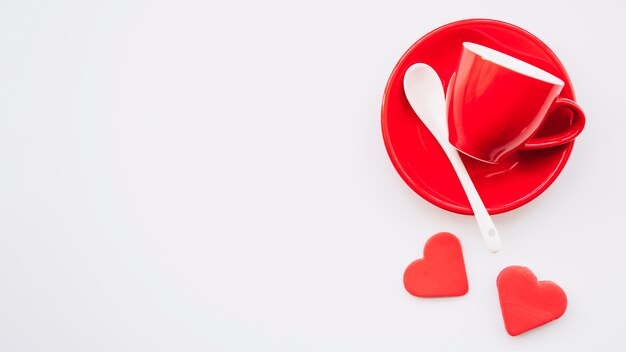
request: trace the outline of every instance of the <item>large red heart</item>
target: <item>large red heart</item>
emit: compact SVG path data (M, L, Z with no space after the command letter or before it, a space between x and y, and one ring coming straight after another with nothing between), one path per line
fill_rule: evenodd
M468 293L468 284L466 272L461 245L457 237L450 233L444 232L432 236L426 243L424 249L424 257L414 261L406 268L403 279L405 288L410 294L420 297L431 297L460 296Z
M564 291L556 284L550 281L539 281L530 269L520 266L510 266L501 271L497 279L497 284L500 303L506 330L511 336L515 336L559 318L564 314L567 306L567 298Z

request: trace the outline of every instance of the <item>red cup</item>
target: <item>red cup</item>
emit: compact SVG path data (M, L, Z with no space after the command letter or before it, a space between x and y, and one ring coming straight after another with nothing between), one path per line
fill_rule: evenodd
M573 141L583 129L585 124L585 117L581 108L573 100L557 97L565 84L562 80L551 74L516 58L478 44L465 42L458 69L451 79L447 93L447 106L449 137L450 143L461 152L479 160L496 164L520 149L538 149L556 146ZM552 135L532 138L551 112L562 107L569 109L573 112L572 122L567 129Z

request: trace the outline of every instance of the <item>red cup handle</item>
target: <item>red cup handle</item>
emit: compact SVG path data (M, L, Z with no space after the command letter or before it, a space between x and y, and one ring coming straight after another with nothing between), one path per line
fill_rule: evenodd
M548 115L558 108L563 107L570 109L573 113L573 122L571 126L562 132L555 134L536 138L532 137L521 149L539 149L557 146L571 142L581 133L585 125L585 116L581 108L572 100L565 98L557 98L550 109Z

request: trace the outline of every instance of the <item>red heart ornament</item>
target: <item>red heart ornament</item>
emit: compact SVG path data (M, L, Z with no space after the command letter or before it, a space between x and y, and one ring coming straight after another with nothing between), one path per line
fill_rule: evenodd
M550 281L539 281L530 269L520 266L510 266L501 271L497 279L497 285L502 313L506 330L511 336L515 336L557 319L563 315L567 306L567 298L565 292L556 284Z
M468 283L462 250L460 242L457 237L450 233L444 232L433 235L424 245L423 258L414 261L405 269L403 281L406 289L410 294L419 297L435 297L458 296L465 295L468 291Z

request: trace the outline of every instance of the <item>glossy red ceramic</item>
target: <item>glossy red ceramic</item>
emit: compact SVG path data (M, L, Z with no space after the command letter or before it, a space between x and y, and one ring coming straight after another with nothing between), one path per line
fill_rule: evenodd
M382 104L382 128L385 145L392 163L402 178L416 193L437 206L457 213L472 214L471 209L458 179L449 161L436 140L412 110L404 94L403 83L404 72L413 64L420 62L428 64L436 70L446 88L458 65L463 42L474 42L515 56L560 78L565 84L559 95L560 98L575 99L571 84L566 72L559 60L545 44L528 32L510 24L493 20L475 19L450 23L427 34L410 47L396 65L387 83ZM486 207L491 214L506 212L528 203L548 188L564 167L572 150L574 141L557 147L518 152L498 164L487 164L462 155L466 167ZM574 123L571 109L559 108L551 114L534 137L550 136L566 129Z
M449 136L450 143L463 153L486 162L497 163L524 147L533 149L549 147L571 142L583 130L585 119L582 110L576 103L568 99L557 97L563 86L563 82L558 78L503 53L472 43L464 43L458 68L448 87L447 96L447 105ZM551 111L561 107L572 110L575 122L559 133L537 139L531 139Z

